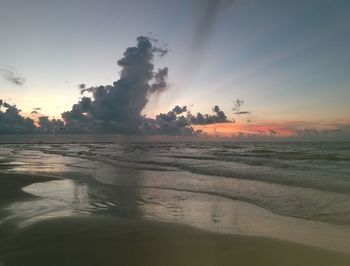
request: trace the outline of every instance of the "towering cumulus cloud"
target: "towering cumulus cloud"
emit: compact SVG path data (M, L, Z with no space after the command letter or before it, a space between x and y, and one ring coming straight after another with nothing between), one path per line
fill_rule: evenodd
M67 131L78 132L102 132L125 133L137 133L143 121L141 113L148 101L150 95L156 93L160 93L167 89L167 83L168 69L164 68L154 72L153 58L155 54L166 55L167 51L154 46L152 42L148 37L141 36L137 38L137 47L128 47L124 53L124 57L118 61L118 65L122 68L121 72L120 79L111 85L87 88L81 86L82 93L87 92L91 92L93 97L83 97L78 103L73 106L71 111L63 112L62 116L66 124Z

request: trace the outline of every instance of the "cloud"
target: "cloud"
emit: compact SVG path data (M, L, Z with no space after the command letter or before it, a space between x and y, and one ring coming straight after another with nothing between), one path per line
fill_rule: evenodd
M188 51L185 59L182 65L182 86L186 86L192 80L196 73L200 70L202 63L205 59L207 49L216 27L221 15L222 17L235 1L233 0L192 0L193 22L193 29L190 35L191 37L188 44Z
M83 94L84 94L85 91L88 91L88 89L86 89L86 84L82 83L83 84L78 84L78 88L79 88L81 96Z
M37 120L38 126L35 125L35 121L30 118L24 117L20 114L21 110L16 107L16 105L12 105L3 100L0 99L0 134L22 134L45 133L60 133L65 132L65 128L63 120L58 119L54 119L50 120L47 116L40 116L38 111L42 108L34 108L34 110L30 113L35 116Z
M39 118L39 123L38 121L39 127L38 131L39 130L42 133L61 133L65 132L65 128L64 123L63 121L59 119L55 119L49 120L48 116L42 116L40 117Z
M153 119L140 114L146 106L151 95L160 94L169 88L167 80L169 68L159 68L154 72L154 55L165 56L168 50L155 47L155 40L141 35L137 40L137 46L127 48L122 57L117 63L121 67L120 78L111 85L102 85L88 88L84 83L78 85L82 95L79 101L72 106L71 110L62 114L63 120L57 119L50 120L48 116L43 116L39 113L40 107L33 108L31 113L35 120L21 116L18 107L0 99L0 134L31 133L104 133L133 134L161 134L181 136L204 136L214 133L218 136L224 136L239 140L350 140L350 121L334 121L330 123L311 124L305 121L291 121L283 123L275 123L266 121L254 122L247 124L236 123L228 119L224 111L217 104L212 108L213 114L198 113L193 115L186 106L176 106L168 112L159 114ZM238 115L252 114L251 112L241 109L245 101L238 99L234 102L233 114ZM12 70L6 71L0 70L14 82L20 80Z
M196 133L191 126L189 122L183 114L188 110L186 106L181 107L176 105L172 110L164 114L162 113L158 114L155 119L145 118L142 126L141 131L146 134L159 134L174 135L191 136L196 135Z
M231 109L233 110L235 115L239 115L250 114L252 113L248 111L241 111L241 107L244 105L244 101L240 99L236 99L236 101L234 103L234 107Z
M27 133L31 133L35 132L36 128L32 119L23 117L19 114L21 110L17 109L16 105L11 105L4 101L0 99L0 134L6 134Z
M214 115L205 114L199 113L195 116L190 113L189 113L187 117L191 124L196 125L204 125L218 123L230 123L234 122L232 121L227 120L227 117L225 113L220 109L218 105L215 105L212 110L214 113Z
M197 25L194 36L194 46L202 48L204 43L210 38L215 28L215 25L219 17L228 7L234 3L234 0L196 0L195 3L195 10L194 10L197 15L198 20Z
M217 105L212 108L214 113L213 115L197 113L196 117L188 110L187 106L179 107L181 106L176 106L171 110L166 113L162 113L157 115L155 119L152 119L144 117L144 121L141 130L144 134L161 134L183 136L200 136L207 135L201 130L193 129L193 125L204 125L218 123L231 123L233 122L228 120L225 114Z
M343 120L327 122L321 121L311 123L306 121L295 121L283 122L263 121L246 124L237 123L227 120L225 113L217 105L212 108L214 114L204 114L198 113L196 116L192 115L186 106L176 106L168 112L157 115L155 119L149 118L142 116L140 125L137 134L152 135L195 136L206 136L228 137L233 140L246 141L348 141L350 138L350 120ZM64 121L57 119L50 120L47 116L40 116L36 110L33 111L36 122L32 119L21 116L19 108L0 99L0 134L63 133L82 132L77 130L85 129L85 132L95 133L106 132L105 126L107 126L107 130L112 130L114 126L119 130L125 125L115 120L107 122L94 121L93 124L97 128L90 128L92 122L87 114L87 110L91 109L92 99L88 97L84 97L72 108L76 111L70 113L78 124L73 124L69 126L65 125ZM133 133L124 129L126 134Z
M186 106L181 107L176 105L172 110L166 113L161 113L154 119L144 117L144 120L140 131L144 134L170 135L183 136L199 136L204 133L200 130L195 130L191 125L191 121L189 121L188 116L189 113Z
M142 36L138 37L136 46L127 48L123 55L124 55L117 63L121 67L120 78L111 85L86 88L85 84L79 84L80 93L88 92L92 93L92 97L83 97L77 104L73 105L72 110L61 114L64 120L68 131L77 132L102 132L125 133L138 133L139 129L143 122L141 112L148 102L150 95L162 93L168 88L167 80L168 72L168 68L161 68L156 72L153 71L154 68L153 61L156 54L163 56L167 53L167 49L162 49L154 46L154 41L148 37Z
M189 70L193 70L193 66L204 57L205 53L206 47L215 30L215 27L219 18L235 1L233 0L193 0L194 8L195 27L193 37L190 49L191 51L190 57L190 61L185 65L189 65Z
M155 119L145 117L140 114L147 104L150 96L154 94L160 94L169 88L167 80L169 69L165 67L154 71L154 55L164 56L168 53L168 49L156 47L157 41L149 37L139 36L137 40L137 46L127 48L122 58L116 62L121 67L120 78L111 85L102 85L88 88L83 82L77 86L82 96L78 102L72 106L71 110L62 113L62 120L51 119L40 114L41 108L33 108L31 114L35 120L27 120L19 115L19 110L15 111L18 120L26 120L32 131L44 133L55 133L59 132L76 133L107 133L130 134L161 134L195 136L203 134L200 130L193 129L192 125L205 125L219 123L231 123L224 112L216 105L212 108L213 114L206 114L198 113L193 116L186 106L175 106L171 111L157 115ZM8 108L13 108L6 103L1 104Z
M159 69L157 73L154 74L154 76L155 82L151 85L150 92L153 93L160 93L168 89L167 79L168 75L168 68L166 67L162 69Z
M3 78L9 82L16 85L21 86L25 83L25 78L21 77L18 73L18 72L15 68L11 67L7 67L5 68L1 68L0 71Z

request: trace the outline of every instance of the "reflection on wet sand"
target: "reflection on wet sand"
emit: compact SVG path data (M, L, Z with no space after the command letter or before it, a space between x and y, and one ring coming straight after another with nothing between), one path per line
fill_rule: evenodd
M251 204L207 194L165 189L143 188L114 186L95 183L89 186L69 180L61 180L34 184L25 188L26 192L43 197L43 199L30 202L13 203L9 208L13 214L12 218L22 219L22 225L26 225L48 218L78 215L90 215L95 214L132 219L146 219L158 221L183 223L204 229L209 231L234 234L253 235L271 237L349 253L348 249L350 230L339 226L282 216L275 214ZM329 242L330 237L336 241Z

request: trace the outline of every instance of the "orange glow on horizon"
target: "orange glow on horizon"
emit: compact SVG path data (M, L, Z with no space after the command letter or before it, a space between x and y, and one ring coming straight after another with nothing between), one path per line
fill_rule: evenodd
M345 125L350 125L350 119L339 119L341 120L325 121L280 121L262 120L250 123L222 123L203 125L193 125L193 128L197 130L201 130L206 133L210 136L215 136L230 137L238 135L254 135L267 136L284 137L288 137L296 135L299 130L309 129L320 130L329 130L336 129Z
M234 135L244 134L245 135L249 134L264 135L273 135L281 137L293 136L295 134L295 130L284 125L272 124L261 125L255 124L250 124L228 123L219 123L215 124L203 125L198 125L192 126L197 130L201 130L211 136L216 135L226 137L230 137Z

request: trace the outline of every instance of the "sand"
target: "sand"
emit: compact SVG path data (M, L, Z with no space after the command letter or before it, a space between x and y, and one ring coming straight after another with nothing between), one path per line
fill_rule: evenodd
M5 245L1 252L5 265L154 265L222 265L274 265L278 266L289 265L320 265L350 265L350 256L292 243L264 238L254 237L216 234L203 231L186 226L162 223L125 221L106 217L77 218L68 218L54 219L38 223L22 230L6 241Z
M42 221L21 229L12 228L6 237L0 238L0 265L46 265L141 265L145 266L170 265L188 266L201 265L219 266L232 265L267 265L271 266L296 265L320 266L325 265L350 265L350 256L335 252L289 242L259 237L220 234L208 232L184 225L146 221L134 221L94 215L96 216L55 218ZM52 180L48 177L24 175L4 175L0 174L0 203L5 204L19 200L31 200L31 198L19 189L33 182L40 182ZM0 224L0 236L2 230L9 230Z

